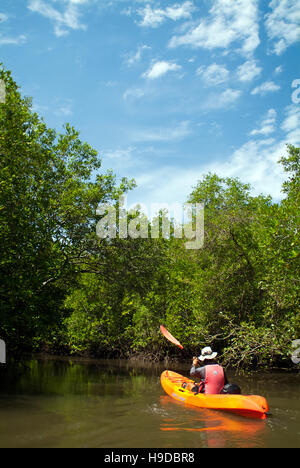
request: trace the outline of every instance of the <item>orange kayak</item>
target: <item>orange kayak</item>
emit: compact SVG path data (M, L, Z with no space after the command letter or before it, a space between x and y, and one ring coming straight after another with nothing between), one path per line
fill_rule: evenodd
M261 396L253 395L216 394L212 395L208 395L200 393L196 395L187 388L183 388L181 384L193 384L193 381L175 372L166 370L161 375L161 385L167 394L176 400L188 405L204 408L218 410L223 410L237 413L244 416L248 416L263 419L267 418L268 404L265 398Z

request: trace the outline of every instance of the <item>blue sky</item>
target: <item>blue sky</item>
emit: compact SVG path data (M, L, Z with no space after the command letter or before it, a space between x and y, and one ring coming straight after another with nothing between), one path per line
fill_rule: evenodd
M185 202L193 187L209 170L222 176L237 177L252 185L254 194L271 194L275 200L281 198L282 169L276 162L285 152L285 143L300 144L300 68L299 64L300 0L190 0L184 1L128 0L0 0L0 61L11 70L23 93L33 97L34 108L50 126L60 130L65 122L69 122L81 131L81 138L97 149L102 157L104 169L110 168L119 176L135 177L138 186L128 198L129 203L160 203Z

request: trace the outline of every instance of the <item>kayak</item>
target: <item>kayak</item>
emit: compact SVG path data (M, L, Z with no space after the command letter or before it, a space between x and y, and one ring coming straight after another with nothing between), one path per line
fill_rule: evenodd
M165 392L174 399L187 405L203 408L228 411L237 413L243 416L247 416L262 419L266 419L268 410L269 410L267 401L264 397L256 395L214 394L202 394L200 393L196 395L188 389L189 384L194 384L194 381L172 371L166 370L161 375L161 384Z

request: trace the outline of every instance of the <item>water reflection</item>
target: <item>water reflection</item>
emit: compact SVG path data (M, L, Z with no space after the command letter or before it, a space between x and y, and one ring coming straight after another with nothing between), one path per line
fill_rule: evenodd
M265 431L266 427L263 420L245 419L241 417L228 414L224 412L205 409L201 409L194 407L190 407L190 411L187 413L187 417L183 419L174 417L172 418L167 417L163 418L160 429L162 431L170 431L200 433L205 434L206 445L210 448L223 448L236 441L239 447L252 447L257 446L257 436ZM160 401L161 405L165 408L169 406L176 405L181 408L184 406L187 410L188 406L174 400L168 396L161 396ZM202 436L202 444L204 439Z

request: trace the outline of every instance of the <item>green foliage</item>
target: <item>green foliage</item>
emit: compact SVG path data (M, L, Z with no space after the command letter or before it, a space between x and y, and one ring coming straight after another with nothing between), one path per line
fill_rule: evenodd
M288 334L282 334L282 331L277 330L273 327L269 328L256 326L252 323L243 322L232 330L232 337L229 341L229 346L225 347L223 353L224 363L238 369L241 367L245 368L262 367L266 367L274 366L283 361L285 356L289 351L290 338Z
M95 213L98 203L116 199L118 195L132 186L132 182L122 181L122 187L117 187L113 173L97 174L95 182L90 182L94 171L99 171L101 163L96 151L87 144L80 141L78 132L67 123L64 134L58 134L53 130L48 128L31 109L30 99L22 98L9 72L1 70L0 79L6 84L6 101L0 104L0 184L1 188L0 201L0 274L1 278L0 297L0 335L9 343L10 351L27 348L31 348L34 339L60 320L63 302L69 285L74 281L77 274L88 263L87 258L99 244L95 231L96 221Z
M192 190L188 202L204 204L205 227L204 248L197 250L186 250L184 239L176 239L172 230L169 239L157 238L99 239L96 234L96 209L99 203L111 203L119 210L118 197L134 187L135 183L124 178L118 185L113 172L101 173L101 159L95 150L80 140L78 131L66 123L63 134L58 134L47 126L31 109L31 101L21 96L9 72L1 70L0 75L6 86L6 102L0 104L0 335L7 342L10 353L38 349L58 352L104 356L128 356L141 353L153 358L180 352L159 334L159 325L163 324L182 342L184 349L179 356L188 357L197 354L202 346L210 345L222 354L224 363L241 368L285 364L290 363L290 342L300 336L299 234L300 222L300 149L290 145L280 162L287 176L282 188L285 199L276 204L270 197L251 195L251 187L235 178L222 178L215 174L206 174ZM135 218L129 213L128 223ZM158 224L162 228L162 212Z

